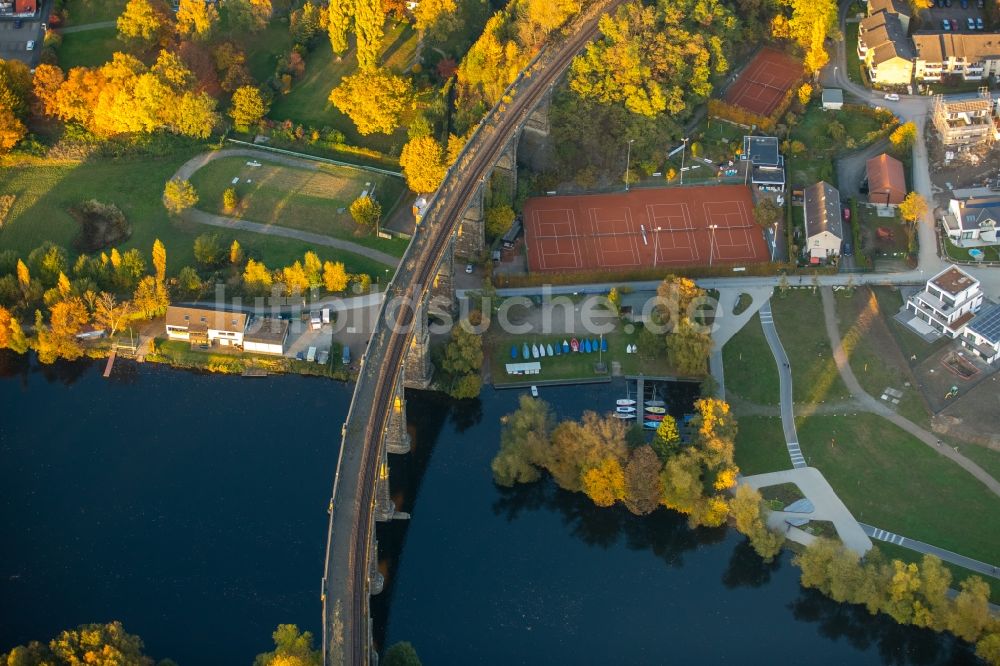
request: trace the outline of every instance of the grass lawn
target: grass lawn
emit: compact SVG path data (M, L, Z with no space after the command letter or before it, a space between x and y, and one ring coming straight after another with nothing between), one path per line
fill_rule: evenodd
M944 561L943 565L952 573L952 580L951 587L958 590L960 582L972 576L977 575L989 585L991 591L990 596L992 603L1000 603L1000 580L994 577L981 575L964 568ZM923 558L923 554L899 545L879 541L875 544L881 552L891 559L897 559L909 563L920 563Z
M353 49L339 61L334 55L327 40L320 40L319 44L310 52L306 60L306 71L303 77L294 82L290 92L275 99L269 114L271 118L279 121L288 119L294 122L318 128L329 126L342 132L349 144L368 147L390 154L398 154L407 139L406 130L408 119L404 117L401 127L392 135L378 134L362 136L349 118L334 107L328 100L330 93L339 83L343 77L356 71L357 67L355 53ZM401 72L412 60L417 44L417 34L409 25L398 23L390 26L383 42L383 60L390 69Z
M978 464L988 473L995 478L1000 479L1000 450L990 449L984 446L968 443L961 443L957 445L961 453ZM1000 556L996 559L1000 560ZM951 442L954 447L954 442Z
M123 45L117 38L117 28L110 27L63 35L63 40L57 51L60 67L65 71L77 66L93 67L102 65L110 61L114 52L123 50Z
M958 466L889 422L875 415L862 413L854 416L814 416L805 420L798 430L803 453L812 465L820 469L857 520L983 561L996 561L1000 552L1000 531L991 527L1000 508L1000 499Z
M846 23L845 39L846 61L847 72L851 81L862 86L866 86L865 75L863 72L863 67L857 53L857 47L859 27L858 22Z
M786 447L780 417L742 416L738 420L738 432L735 445L735 461L741 472L745 476L789 469L792 467Z
M328 376L346 380L347 376L346 370L342 367L340 349L336 344L331 348L330 357L326 364L321 365L314 362L300 361L282 356L231 351L227 352L217 348L209 350L192 349L189 343L158 338L156 342L156 353L152 355L151 360L170 363L178 367L205 369L213 372L230 373L241 373L249 367L263 369L270 372Z
M385 217L397 201L405 186L400 179L361 170L322 164L315 170L278 165L261 157L262 167L249 167L245 157L228 157L212 161L193 175L191 181L200 196L199 208L212 213L237 217L265 224L281 226L342 238L401 257L409 243L404 239L383 240L367 230L361 232L346 209L364 191L374 187ZM223 205L223 192L230 187L235 187L240 202L236 211L227 211ZM233 186L232 179L238 177L240 182Z
M944 242L948 256L959 261L973 261L974 259L969 252L970 248L957 247L950 239L945 239ZM983 252L984 257L983 261L995 262L1000 260L1000 246L996 245L974 248Z
M928 343L907 327L894 319L895 314L899 311L903 304L902 297L898 289L893 287L873 287L872 289L878 301L880 309L884 316L886 323L905 359L912 367L918 364L949 344L949 340L943 337L932 343Z
M925 427L929 427L930 414L916 385L916 381L889 330L878 308L878 302L868 287L855 290L853 296L848 296L846 291L835 292L840 334L852 369L862 387L873 397L878 398L888 386L904 392L896 409L903 416Z
M65 4L67 19L64 25L68 26L79 25L115 20L121 14L128 0L68 0Z
M793 385L793 400L798 403L817 403L848 398L849 394L840 377L835 364L825 326L820 296L811 289L791 289L771 300L775 324L791 366Z
M764 405L776 405L779 399L778 378L776 363L764 336L760 321L759 315L755 315L723 348L723 362L726 390L752 402Z
M287 265L312 247L302 242L250 233L222 230L171 220L160 202L164 183L184 161L206 149L201 144L189 144L166 156L147 156L118 159L105 158L91 162L9 167L0 168L0 194L14 194L16 199L9 217L0 232L0 249L13 249L23 257L46 240L66 247L74 258L73 242L79 228L67 209L90 198L119 205L132 225L132 235L121 249L136 247L148 255L154 239L159 238L167 248L169 273L176 273L181 267L194 264L193 241L201 233L218 233L226 244L237 239L250 255L258 257L272 267ZM328 248L315 248L322 259L336 259L344 262L349 272L383 275L386 267L365 258Z

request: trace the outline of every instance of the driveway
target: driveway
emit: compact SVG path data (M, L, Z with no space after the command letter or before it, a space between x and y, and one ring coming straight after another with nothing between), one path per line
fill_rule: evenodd
M21 28L15 28L17 18L7 17L0 18L0 59L21 61L30 67L34 67L40 57L43 42L44 32L42 27L48 3L43 3L42 11L34 18L21 18L22 24ZM34 48L31 52L27 50L27 41L34 41Z

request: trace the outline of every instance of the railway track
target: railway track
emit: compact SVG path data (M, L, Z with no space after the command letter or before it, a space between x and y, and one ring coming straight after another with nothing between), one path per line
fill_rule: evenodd
M347 572L335 572L331 547L335 517L331 511L324 596L324 656L330 666L338 661L360 665L369 663L369 602L368 579L374 521L376 484L381 460L381 446L395 392L397 375L405 357L415 313L413 305L397 309L390 331L384 319L389 310L384 305L380 318L380 330L371 340L362 373L370 372L380 346L383 350L364 432L360 461L360 484L351 498L339 478L340 462L334 492L337 511L356 510L350 531L351 547L346 559ZM556 49L555 55L545 61L546 51L535 59L524 76L515 85L512 96L506 96L500 113L486 119L442 185L414 239L401 265L386 295L386 301L402 296L404 304L418 304L433 277L459 220L486 174L549 89L561 76L575 56L596 34L600 16L626 0L597 0L577 22L573 34L557 38L546 49ZM332 574L343 574L350 592L341 609L346 618L331 617ZM335 660L327 633L342 622L343 638ZM354 401L359 398L365 378L360 377Z

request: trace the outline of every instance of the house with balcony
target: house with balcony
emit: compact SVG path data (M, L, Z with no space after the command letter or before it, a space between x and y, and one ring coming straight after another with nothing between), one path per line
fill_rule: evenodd
M954 244L960 247L971 247L1000 244L997 233L997 228L1000 223L1000 197L977 197L963 200L951 199L947 212L942 219L944 231Z
M931 115L933 124L944 146L959 150L965 150L981 145L991 145L997 136L994 121L994 103L988 90L983 89L977 93L949 96L938 95L935 99Z
M819 263L840 255L844 239L841 202L838 190L824 180L804 189L804 214L806 237L805 251L808 255L811 263Z
M986 79L992 74L1000 74L1000 33L979 33L940 32L942 33L919 33L912 36L916 54L914 62L914 76L919 81L939 81L945 76L952 75L959 76L966 81L977 81Z
M748 181L766 191L783 191L785 186L785 176L783 156L779 153L779 143L777 137L753 136L744 136L741 159L748 162L747 171L747 177Z
M956 339L963 335L964 329L983 305L984 297L979 281L958 267L952 266L942 271L927 281L924 289L910 297L905 304L906 310L914 314L915 318L908 323L922 336L934 333Z
M859 24L857 51L859 58L864 64L871 82L879 85L896 86L909 85L912 79L915 53L906 32L906 28L897 14L881 11L862 20Z
M247 326L247 314L228 312L204 308L169 306L166 315L166 333L169 339L187 341L193 346L211 346L234 347L242 349L244 344L244 336Z
M868 0L866 13L869 18L883 14L887 16L893 16L898 20L904 31L904 35L909 30L910 16L911 12L910 5L904 0Z
M960 339L962 346L976 354L984 361L988 363L993 363L1000 360L1000 304L993 303L984 307L966 327Z

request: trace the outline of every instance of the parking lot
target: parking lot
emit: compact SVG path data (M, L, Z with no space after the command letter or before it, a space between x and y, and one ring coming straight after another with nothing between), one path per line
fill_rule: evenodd
M9 60L19 60L33 67L37 64L41 52L43 35L41 12L36 18L18 20L11 17L0 17L0 59ZM34 49L30 51L26 48L29 41L34 41ZM16 27L20 21L20 27Z
M940 0L941 7L936 4L927 10L921 30L938 31L945 29L945 21L948 21L948 31L953 32L985 32L988 27L985 22L986 18L984 12L979 6L977 0L968 0L963 8L961 0ZM971 27L969 22L970 18L972 22Z

